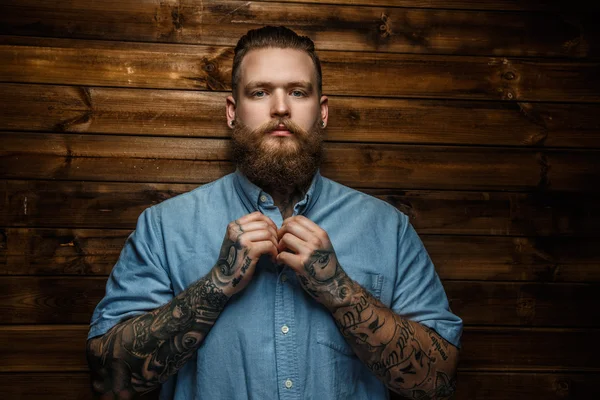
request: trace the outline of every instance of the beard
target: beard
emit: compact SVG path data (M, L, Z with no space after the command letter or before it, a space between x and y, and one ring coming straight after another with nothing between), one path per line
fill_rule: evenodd
M292 186L299 188L307 188L321 163L324 133L317 120L310 130L306 131L289 119L270 120L252 131L237 119L232 134L232 158L238 169L252 182L262 188L282 188ZM281 124L293 135L282 137L268 135Z

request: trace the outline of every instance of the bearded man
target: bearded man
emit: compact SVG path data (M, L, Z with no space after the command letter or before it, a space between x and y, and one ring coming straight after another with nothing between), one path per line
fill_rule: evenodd
M94 391L104 398L129 398L162 385L161 399L387 399L389 389L414 399L441 399L453 395L462 321L449 310L447 299L431 260L405 215L386 203L322 177L319 172L324 129L328 120L328 98L322 95L320 63L311 40L283 27L266 27L248 32L236 46L232 74L232 95L226 99L226 116L232 131L232 152L237 172L145 210L109 278L104 299L98 304L91 322L87 351Z

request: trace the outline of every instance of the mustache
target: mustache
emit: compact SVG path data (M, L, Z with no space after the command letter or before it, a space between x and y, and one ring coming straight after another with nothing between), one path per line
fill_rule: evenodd
M294 122L290 119L286 118L277 119L271 120L263 124L254 130L253 134L262 135L267 134L277 129L281 125L285 126L286 130L297 136L304 137L308 136L308 132Z

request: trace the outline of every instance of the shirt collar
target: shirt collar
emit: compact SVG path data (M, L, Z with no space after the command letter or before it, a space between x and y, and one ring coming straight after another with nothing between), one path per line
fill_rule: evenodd
M238 194L247 207L254 211L259 210L259 203L266 198L272 203L272 199L270 195L252 182L238 169L235 170L234 177L235 187ZM305 214L314 205L320 194L322 186L322 177L319 170L317 170L305 195L304 198L295 204L294 208L297 214Z

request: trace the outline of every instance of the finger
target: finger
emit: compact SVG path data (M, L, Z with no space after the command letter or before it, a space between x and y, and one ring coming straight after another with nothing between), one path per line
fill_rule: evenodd
M239 223L241 225L254 221L258 221L262 220L268 222L270 222L274 224L270 219L259 211L256 211L249 214L243 216L235 220L235 222Z
M275 237L277 236L277 227L273 221L259 212L255 212L243 216L231 222L230 225L233 232L242 232L250 230L254 230L257 226L256 225L248 227L245 226L257 222L263 222L269 226ZM231 237L234 241L237 237L237 234L235 238Z
M272 232L267 229L259 230L243 233L237 237L238 241L242 246L249 247L250 245L260 241L269 241L276 247L278 246L278 242L276 237L272 233Z
M259 217L263 215L263 214L258 211L256 211L249 214L243 216L235 220L238 224L244 224L259 219Z
M323 231L323 229L318 225L311 220L304 216L300 215L296 215L285 220L283 224L284 226L286 223L286 221L290 221L289 222L293 221L303 226L310 231L316 232Z
M303 269L303 267L300 260L300 256L287 252L282 252L277 255L276 260L278 264L284 264L288 266L297 272L301 272Z
M277 259L278 251L276 246L271 241L267 240L266 241L254 242L251 252L253 256L258 257L264 254L269 254L274 262Z
M247 222L256 221L263 221L270 225L271 226L276 230L277 230L277 226L276 225L270 218L258 211L256 211L241 218L245 218L247 217L242 223L242 224Z
M240 225L242 232L248 232L256 230L265 230L269 229L273 231L274 231L272 226L268 223L265 221L262 220L258 221L254 221L250 222Z
M287 232L306 242L309 242L315 238L314 233L301 224L293 220L284 225L279 229L277 233L280 238L284 236Z
M290 233L286 233L280 238L278 247L279 251L282 251L288 249L292 251L297 254L301 253L307 250L306 242L297 237Z

